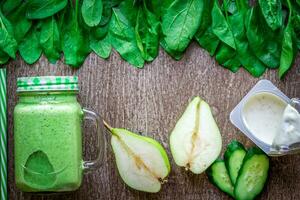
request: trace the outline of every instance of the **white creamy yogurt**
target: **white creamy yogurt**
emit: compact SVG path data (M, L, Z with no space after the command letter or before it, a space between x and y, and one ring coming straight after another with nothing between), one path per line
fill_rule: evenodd
M259 140L267 144L271 145L281 126L282 117L287 103L283 100L277 96L271 93L265 92L260 92L250 97L244 105L242 112L242 115L244 122L251 133Z
M298 111L293 107L289 104L285 109L282 118L281 125L273 142L274 147L275 146L288 145L298 142L300 142L300 115Z

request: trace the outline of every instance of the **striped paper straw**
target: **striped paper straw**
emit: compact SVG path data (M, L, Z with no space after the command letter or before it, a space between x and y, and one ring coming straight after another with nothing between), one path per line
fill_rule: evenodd
M6 133L7 125L7 109L6 82L6 69L0 69L0 146L0 180L1 178L0 186L0 199L2 200L6 200L7 198L7 131Z

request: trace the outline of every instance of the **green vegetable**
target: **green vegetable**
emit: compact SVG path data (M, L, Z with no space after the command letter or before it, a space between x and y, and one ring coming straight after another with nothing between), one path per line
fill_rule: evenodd
M83 3L81 9L83 18L86 24L91 27L96 26L100 23L103 9L102 0L83 0Z
M5 52L1 51L0 52L0 64L5 64L9 59L9 57Z
M120 54L122 58L129 62L131 64L137 67L143 67L144 63L144 60L141 54L136 42L135 31L133 26L130 22L131 19L126 17L125 13L131 12L134 14L132 15L137 14L137 9L132 7L132 11L128 10L127 2L126 1L121 4L121 8L113 8L113 13L112 18L110 22L110 26L109 31L111 38L111 43L114 49Z
M103 38L99 40L91 40L90 47L98 56L105 59L109 57L111 53L112 48L110 40L109 34Z
M288 23L285 29L284 28L282 47L281 56L280 60L279 75L280 78L284 78L283 77L292 65L293 64L296 57L297 50L296 43L295 41L294 43L295 36L294 29L292 25L292 17L293 13L291 5L290 0L287 0L290 12L289 10L289 12Z
M293 19L292 17L293 21L292 19L295 34L295 38L296 44L298 49L300 50L300 13L298 14L294 14Z
M224 8L228 9L226 11L227 12L231 14L234 14L238 12L238 9L236 4L236 0L223 0L223 2ZM225 13L225 9L224 11Z
M85 59L90 52L89 41L89 37L85 37L88 35L88 30L85 30L83 26L80 24L82 24L80 16L78 11L79 5L79 4L78 0L76 0L75 5L75 6L71 5L67 8L65 9L70 9L70 12L66 13L68 14L64 16L64 26L63 26L61 31L63 35L62 36L62 48L64 55L65 59L65 63L75 67L82 65L85 60Z
M155 15L157 19L160 19L163 14L164 10L164 6L166 6L170 5L173 1L169 0L163 0L165 1L157 0L148 0L144 1L148 10ZM142 1L144 0L140 0L138 1Z
M145 0L144 1L143 5L139 10L137 16L136 24L135 28L135 32L137 43L137 45L141 53L144 60L147 61L151 61L155 59L157 57L159 48L159 37L160 25L159 21L154 14L149 11L146 6Z
M219 46L219 49L217 50L216 57L217 62L226 68L232 71L232 72L236 72L239 70L240 66L241 65L239 60L237 56L237 52L225 43L221 43Z
M273 30L275 30L281 27L282 25L282 9L281 0L259 0L259 5L262 13L269 27Z
M211 28L212 22L211 11L214 4L214 1L208 0L204 0L203 3L203 12L202 16L201 23L195 35L195 38L196 40L202 48L206 49L210 54L212 56L214 55L217 48L220 42L218 38L213 32L212 27Z
M27 18L32 19L40 19L45 18L51 16L66 7L68 0L28 0L27 3L28 4L27 11L27 15L26 13Z
M13 28L11 24L5 17L0 10L0 50L1 50L10 56L11 58L15 58L15 54L17 49L17 43L13 36ZM5 60L4 58L3 60Z
M4 2L2 6L3 13L7 14L10 13L19 6L20 6L20 5L22 2L22 0L8 0L4 1Z
M165 41L163 39L160 43L160 44L165 51L169 53L167 54L169 54L176 60L180 60L183 56L183 52L175 51L169 48Z
M8 20L9 20L14 28L14 36L15 40L19 43L30 29L32 25L32 21L26 18L27 17L19 17L21 16L25 16L27 4L25 3L23 3L19 6L18 6L16 10L7 15Z
M207 169L206 173L210 181L222 191L228 194L233 197L234 197L234 188L230 180L224 161L220 159L218 159Z
M281 48L281 44L282 30L280 29L276 31L272 31L272 29L268 27L262 15L258 6L256 6L249 11L246 17L246 22L245 22L247 33L247 37L251 48L255 55L267 66L271 68L275 68L279 67L280 56Z
M246 15L249 8L248 3L244 0L236 0L238 12L228 17L228 23L232 30L236 46L237 55L236 55L240 62L243 66L252 76L257 77L261 76L264 72L266 68L262 62L258 59L250 48L249 45L246 34L246 30L244 24Z
M232 72L236 72L240 69L241 64L238 57L238 53L235 49L228 45L226 41L226 37L222 38L220 38L216 32L221 30L222 29L218 30L214 30L216 31L215 33L219 38L222 42L219 46L217 50L216 57L217 62L223 66L224 67L232 71ZM233 16L228 16L228 12L229 12L227 5L228 5L228 2L223 2L223 12L219 7L219 6L217 2L215 2L214 7L214 9L217 5L216 11L214 12L218 12L215 17L219 18L226 23L226 28L232 36L232 38L235 44L234 34L230 25L230 18ZM233 5L232 4L236 1L231 1L231 5L235 6L235 4ZM213 30L216 29L213 26ZM237 12L237 7L236 10Z
M238 178L237 178L234 190L234 194L237 200L245 200L254 199L257 195L261 193L267 180L269 168L269 160L267 156L259 149L255 147L250 149L249 149L243 161L243 164L239 172Z
M26 63L31 64L35 63L40 57L42 52L42 49L39 42L39 33L37 25L35 27L29 31L20 43L19 47L19 51L21 56Z
M166 11L162 18L162 31L164 36L163 38L165 45L167 48L165 49L171 56L176 57L173 52L184 52L191 40L195 34L199 26L201 21L201 17L203 10L203 0L175 0L169 7Z
M227 170L228 170L231 181L233 185L235 185L238 174L241 167L243 163L243 160L247 152L242 144L235 140L233 140L227 147L227 148L224 154L224 158Z
M236 49L234 38L232 31L228 23L219 6L218 0L214 0L214 5L212 11L212 29L214 34L223 42L229 46L234 49Z
M211 56L215 56L216 60L219 64L233 72L237 72L242 67L255 77L259 77L265 72L266 68L277 68L281 79L291 67L300 48L300 9L299 0L292 1L270 0L259 0L255 2L247 0L163 0L75 0L3 0L0 4L0 64L5 64L10 57L15 58L16 52L19 48L26 62L32 63L39 58L41 49L50 62L54 63L63 55L66 63L74 67L80 67L89 53L93 51L100 57L105 59L109 57L113 48L119 53L124 60L137 67L143 67L144 63L153 61L157 57L159 50L159 44L170 55L177 60L182 58L186 49L194 38L200 46L208 51ZM31 42L33 45L34 53L25 52Z
M54 17L53 16L48 18L47 17L44 21L43 20L41 25L40 40L40 45L45 55L51 63L55 63L60 57L61 46L60 35L57 23Z
M227 147L224 157L225 161L218 159L210 166L206 172L210 181L217 187L222 191L230 195L235 199L242 200L251 200L261 193L265 185L268 176L269 166L269 159L265 153L257 147L253 147L246 151L243 145L234 139Z

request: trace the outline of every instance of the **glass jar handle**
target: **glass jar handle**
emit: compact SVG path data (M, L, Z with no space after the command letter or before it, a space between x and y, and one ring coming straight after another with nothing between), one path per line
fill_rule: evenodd
M83 110L84 114L84 120L89 120L93 121L95 133L96 133L96 145L97 155L95 159L93 160L87 161L83 161L83 168L85 172L89 172L89 171L98 169L103 163L104 157L105 148L106 144L104 135L103 133L104 127L100 116L94 112L84 108Z

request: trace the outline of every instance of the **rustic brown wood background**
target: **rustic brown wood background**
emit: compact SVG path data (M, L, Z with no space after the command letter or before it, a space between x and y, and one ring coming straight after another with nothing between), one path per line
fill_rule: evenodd
M83 67L78 70L74 70L60 62L55 65L50 64L44 57L35 65L29 66L19 59L9 63L8 67L9 143L9 187L9 199L14 200L18 199L47 200L53 199L68 200L131 199L228 199L228 197L210 184L205 174L195 175L188 173L176 166L171 156L168 141L169 134L191 98L196 95L203 97L213 108L213 112L223 136L223 151L228 143L234 138L239 140L248 146L254 145L229 122L229 113L250 88L259 80L250 76L246 71L242 70L234 74L222 68L203 50L193 43L187 51L183 59L177 62L170 58L165 52L161 51L159 57L152 63L146 65L144 69L136 69L125 62L115 53L107 61L103 60L92 54L88 57ZM173 168L166 183L158 194L147 194L129 189L122 181L118 174L110 145L107 145L103 166L93 173L85 175L81 188L77 191L72 193L51 195L35 195L23 193L16 189L14 182L13 129L13 109L17 102L16 87L16 78L22 76L36 76L39 75L78 75L80 80L80 88L79 101L84 106L94 109L115 127L123 127L152 137L160 141L167 150ZM266 188L261 196L261 199L300 199L300 155L295 155L271 159L271 169L269 181ZM278 80L277 71L269 71L262 77L270 80L290 97L300 96L300 58L299 55L296 64L283 81ZM94 136L87 134L84 144L85 150L84 154L87 159L92 157ZM107 143L111 137L107 134Z

